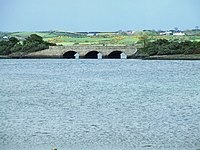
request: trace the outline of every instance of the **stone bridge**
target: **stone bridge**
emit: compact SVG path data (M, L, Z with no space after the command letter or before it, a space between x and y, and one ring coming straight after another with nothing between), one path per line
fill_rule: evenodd
M52 46L48 49L32 53L26 56L29 57L43 57L62 58L91 58L95 59L108 58L129 58L133 57L136 52L137 52L137 48L133 46Z

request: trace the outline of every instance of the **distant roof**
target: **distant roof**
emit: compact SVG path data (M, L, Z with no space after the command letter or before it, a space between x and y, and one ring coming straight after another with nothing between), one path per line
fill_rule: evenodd
M3 39L8 39L8 37L6 36L4 36Z

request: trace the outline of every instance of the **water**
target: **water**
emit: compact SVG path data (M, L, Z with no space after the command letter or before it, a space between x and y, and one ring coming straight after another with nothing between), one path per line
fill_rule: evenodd
M0 149L7 150L50 150L54 145L60 150L167 150L196 150L200 148L200 61L160 61L128 60L75 60L49 59L18 60L13 59L9 60L0 60Z

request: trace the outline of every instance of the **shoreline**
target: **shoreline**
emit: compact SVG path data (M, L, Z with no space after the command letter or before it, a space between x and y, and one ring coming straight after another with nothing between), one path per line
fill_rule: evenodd
M189 55L159 55L144 57L143 60L200 60L200 55L198 54L192 54L194 55L191 54Z
M154 56L142 56L140 57L134 56L130 58L126 58L129 59L133 59L150 60L200 60L200 55L156 55ZM27 56L12 56L0 55L0 59L68 59L66 58L55 56ZM88 59L86 58L78 58L81 59ZM110 59L108 58L101 58L104 59Z

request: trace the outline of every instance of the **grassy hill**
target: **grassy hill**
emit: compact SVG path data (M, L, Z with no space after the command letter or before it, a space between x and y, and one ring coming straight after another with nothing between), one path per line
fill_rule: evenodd
M126 33L108 32L97 32L97 35L93 36L89 36L88 37L87 32L77 33L73 32L55 31L50 31L30 32L11 32L7 33L3 32L0 32L0 39L2 39L4 35L5 36L12 37L16 37L22 41L32 34L36 34L42 37L45 41L53 43L55 43L58 45L70 46L75 45L130 45L141 44L141 38L145 33L148 37L148 41L154 41L160 39L166 39L172 41L200 41L200 36L199 32L196 32L192 30L190 31L184 31L190 36L175 36L169 35L161 36L156 32L135 32L135 34L131 35L127 35Z

